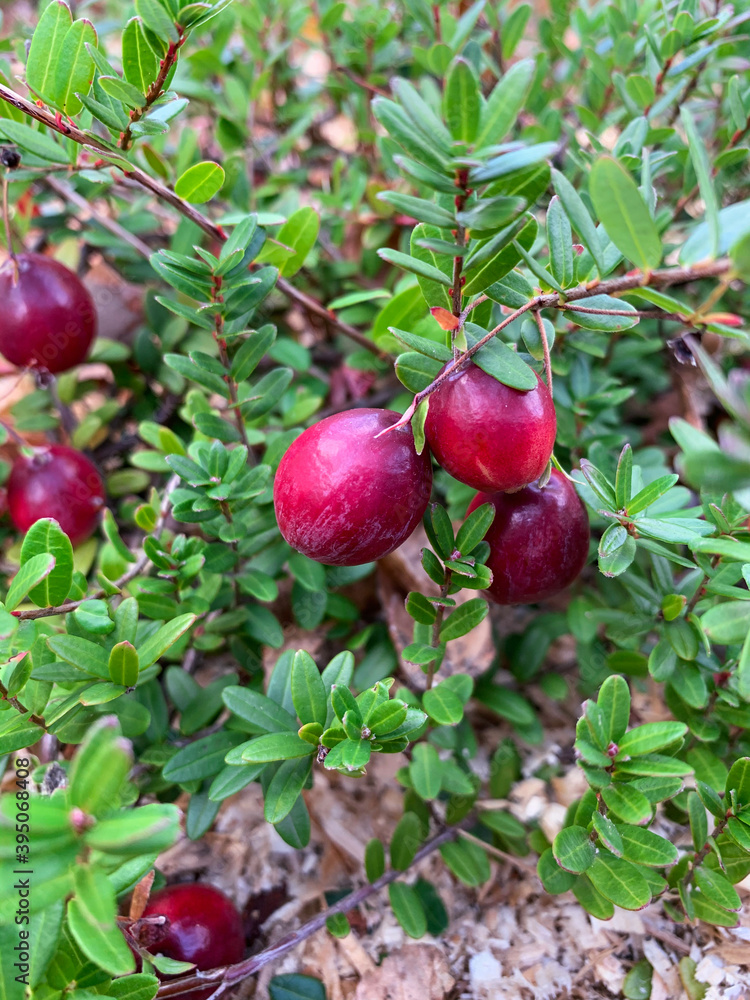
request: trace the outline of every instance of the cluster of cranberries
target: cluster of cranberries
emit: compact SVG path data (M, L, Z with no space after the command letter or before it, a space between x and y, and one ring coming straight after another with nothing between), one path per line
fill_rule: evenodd
M96 332L96 313L92 298L78 277L61 263L40 254L24 253L8 259L0 268L0 301L2 305L2 321L0 325L0 353L15 366L54 374L67 370L85 361ZM10 516L17 530L25 533L39 518L54 517L75 545L89 537L97 526L104 501L104 490L101 476L91 461L78 451L63 445L35 449L31 456L20 455L14 463L7 486L7 502Z
M502 384L473 364L447 377L430 396L425 431L427 442L440 465L458 480L480 491L468 510L489 502L495 507L495 518L486 536L491 552L487 565L494 575L488 594L499 604L529 603L548 598L568 586L582 570L588 554L589 532L586 510L568 479L554 469L546 486L531 485L545 473L555 443L556 419L551 394L541 379L531 391L520 391ZM422 518L429 501L433 472L427 450L418 456L409 426L377 436L400 420L397 412L375 409L354 409L330 416L304 432L289 448L278 467L274 488L274 502L280 531L289 544L312 559L331 565L355 565L384 557L405 541Z

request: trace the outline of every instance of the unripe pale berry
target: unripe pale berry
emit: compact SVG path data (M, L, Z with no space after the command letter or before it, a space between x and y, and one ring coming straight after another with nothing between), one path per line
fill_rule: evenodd
M389 410L364 408L349 410L326 418L307 430L293 442L280 463L274 483L274 504L281 534L291 546L311 558L329 565L357 565L382 558L405 541L422 518L430 497L432 478L430 459L426 448L420 456L416 452L411 428L406 426L379 437L379 433L399 421L399 414Z
M574 487L562 473L553 468L549 483L543 488L533 484L513 493L478 493L469 507L469 513L485 502L495 507L495 518L485 537L490 546L490 554L487 565L494 575L487 594L496 602L505 605L533 603L551 597L569 586L581 572L586 562L589 546L589 525L586 510Z
M98 470L90 460L80 452L66 446L55 445L37 449L32 456L21 455L15 460L7 485L8 508L12 522L19 532L25 532L40 518L55 518L74 546L85 540L92 534L100 520L105 498L104 486Z
M19 367L32 367L54 373L65 371L85 361L96 332L96 312L92 297L77 275L58 261L40 254L22 253L15 260L9 259L0 267L0 300L2 311L0 322L0 353L10 362Z
M439 464L456 479L477 489L489 492L515 490L537 480L545 470L553 450L556 432L556 419L553 401L546 385L538 376L536 388L525 392L504 385L475 365L471 363L467 368L451 376L430 395L425 431L430 448Z

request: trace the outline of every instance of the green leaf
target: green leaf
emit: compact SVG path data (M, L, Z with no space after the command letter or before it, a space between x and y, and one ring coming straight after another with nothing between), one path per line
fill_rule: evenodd
M303 788L310 774L312 766L312 759L305 760L286 760L279 766L264 793L264 815L267 822L272 823L277 823L284 819L291 811Z
M511 129L524 105L525 100L535 72L535 62L531 59L526 59L515 64L503 75L492 91L481 113L478 133L475 140L476 149L501 142Z
M707 636L714 642L718 644L731 644L743 642L746 638L750 624L750 603L735 601L719 604L709 609L701 618L701 624Z
M557 144L553 142L546 142L503 153L489 160L484 166L473 168L470 173L470 179L473 184L483 184L537 163L553 155L557 150Z
M474 140L479 126L480 112L480 89L479 82L470 64L465 59L459 58L454 61L445 81L443 95L443 113L454 140L469 143Z
M120 812L113 817L99 821L85 836L85 842L89 848L117 855L132 856L139 854L158 853L173 845L180 838L180 810L173 804L152 803L138 808Z
M653 968L647 959L642 959L631 968L625 977L623 984L623 996L628 1000L647 1000L651 997Z
M394 915L408 936L414 938L422 938L427 931L427 920L423 905L416 891L411 887L399 882L389 884L389 899Z
M741 807L750 806L750 757L742 757L735 762L730 769L726 780L725 791L727 795L734 790L737 800Z
M135 959L116 922L116 904L114 890L107 879L98 877L88 864L78 864L74 870L75 898L68 903L68 926L76 943L87 958L112 975L125 975L135 971Z
M365 870L368 881L372 883L378 880L385 872L385 854L383 844L379 838L375 837L368 841L365 850Z
M631 701L628 683L623 677L616 675L607 678L602 685L599 692L597 703L601 711L605 727L606 737L609 741L617 744L625 733L629 722Z
M252 740L246 744L241 758L248 763L258 763L297 758L309 756L315 752L315 748L301 738L295 733L271 733Z
M547 212L546 224L551 273L562 288L567 288L575 281L574 268L573 243L570 223L563 209L559 196L555 196L551 199Z
M458 696L444 681L429 690L425 691L422 700L424 709L433 720L440 725L454 725L461 721L463 714L463 704Z
M624 735L619 742L619 752L617 756L617 761L627 756L634 756L657 751L683 738L687 732L688 726L681 722L651 722L637 727Z
M218 773L222 768L226 755L238 742L237 734L222 730L200 739L178 750L165 765L162 772L164 778L169 781L180 783L205 779Z
M327 755L324 762L324 768L353 772L361 771L368 764L371 754L371 746L368 740L360 738L347 738L338 743ZM348 721L348 713L346 713L344 722L345 728Z
M30 127L30 126L6 119L0 119L0 134L19 147L45 160L60 164L66 162L66 155L62 147L48 135Z
M258 331L252 333L244 339L241 346L232 359L231 374L234 380L239 383L244 381L253 373L263 357L274 343L276 336L276 331L274 327L269 325Z
M494 519L495 509L492 504L486 503L475 509L466 519L456 535L456 547L463 556L468 556L485 536Z
M650 506L658 499L669 491L677 482L679 478L677 475L666 475L655 480L646 486L627 502L626 509L628 514L632 516L646 509Z
M714 871L703 866L699 866L695 871L694 878L695 883L704 894L714 903L729 910L737 911L741 909L741 898L730 882L721 872Z
M473 842L460 839L440 846L440 853L443 860L452 873L464 884L470 887L477 887L489 880L491 872L487 854L483 848Z
M153 1000L160 985L160 981L155 975L141 974L135 974L113 981L107 988L107 995L118 1000Z
M159 38L175 43L179 42L179 36L174 23L158 0L135 0L135 11L142 19L145 26L149 29Z
M600 276L604 276L608 269L605 263L598 232L581 197L567 178L553 167L552 177L556 193L572 225L575 229L582 243L592 256Z
M423 840L421 821L416 813L409 811L404 814L394 830L391 838L390 851L391 863L393 868L400 871L406 871L411 864L415 855Z
M424 199L394 191L383 191L378 194L378 199L391 205L400 213L411 217L420 222L434 226L440 229L451 229L456 227L456 215L435 203Z
M638 864L654 867L662 867L673 864L678 860L678 852L675 846L668 840L642 827L625 824L616 824L616 828L621 838L623 847L623 855L625 859Z
M325 987L321 981L305 975L295 974L284 974L275 976L268 984L268 989L271 1000L326 1000L326 992Z
M405 607L410 616L420 623L429 625L435 622L437 614L435 607L425 596L417 592L408 593L405 603Z
M603 846L619 857L623 855L623 842L616 825L606 816L596 811L592 815L591 822Z
M299 271L316 242L320 226L320 220L317 212L311 207L304 207L293 213L274 238L277 242L294 251L292 255L279 255L278 250L272 243L266 242L264 249L257 259L265 261L279 267L280 274L284 277L291 277Z
M608 577L615 577L621 575L632 563L636 554L636 544L634 539L623 525L615 523L608 526L600 539L598 550L598 560L600 573Z
M148 43L143 27L143 22L138 18L132 18L128 21L122 36L122 65L125 79L145 96L158 74L158 58Z
M389 248L384 248L377 251L380 258L402 269L450 288L452 284L452 278L439 269L412 256Z
M97 46L97 34L91 22L85 19L79 19L73 23L65 35L57 64L54 87L55 102L67 116L77 115L83 106L78 94L87 95L91 87L94 74L94 62L86 45Z
M698 182L700 193L704 204L709 236L709 243L705 254L705 258L716 258L719 248L719 208L715 188L713 183L706 144L705 140L699 136L693 116L687 107L683 105L680 109L680 115L686 135L691 158Z
M451 361L453 357L452 351L443 344L425 337L420 336L389 326L389 331L399 341L412 350L443 363Z
M592 167L589 180L589 191L597 213L611 241L624 256L643 271L649 271L658 266L662 257L662 246L658 231L639 190L633 179L619 162L611 157L605 156L597 160Z
M39 586L30 591L29 596L39 607L48 607L60 604L67 598L73 579L73 549L70 541L57 522L50 518L43 518L34 523L26 534L22 545L20 557L21 565L28 563L34 557L47 553L53 555L55 562L54 567Z
M129 108L134 109L140 108L144 101L144 97L137 88L123 80L118 76L99 76L98 83L103 91L109 96L120 102Z
M415 792L427 801L437 798L441 787L441 763L436 750L430 743L419 743L414 748L412 756L412 762L409 767L409 773Z
M176 617L159 628L155 634L141 644L139 648L140 668L142 670L158 661L165 652L174 645L177 641L195 622L197 616L193 614L184 614Z
M395 371L400 382L412 392L417 393L431 384L442 369L441 363L416 352L407 352L397 357L395 363Z
M127 688L136 686L138 680L140 664L139 656L134 646L128 640L115 644L110 653L108 668L111 681L115 684L121 685Z
M648 882L636 866L627 861L616 857L606 850L600 850L594 863L588 870L587 875L594 887L605 897L616 905L629 910L639 910L651 901L651 893Z
M174 187L175 193L181 198L193 204L203 203L212 199L222 188L225 180L225 172L220 165L212 161L203 161L189 167L177 180Z
M57 68L65 38L72 25L72 17L70 9L62 0L52 0L45 9L33 34L26 67L26 79L29 89L44 99L55 97Z
M619 782L614 782L601 789L601 796L608 808L626 823L633 825L639 825L650 820L652 815L652 805L646 796L630 784Z
M572 888L572 892L580 904L586 911L600 920L610 920L614 914L614 906L592 883L586 874L577 878Z
M300 649L295 655L292 670L292 696L295 710L302 723L319 723L325 726L327 709L327 699L324 684L317 666L309 653Z
M473 356L473 361L483 370L505 385L524 391L535 389L538 383L536 374L522 358L506 344L494 337ZM466 323L464 329L469 346L472 346L485 335L486 331L472 323Z
M552 848L555 859L564 870L578 874L587 870L594 862L596 855L594 844L585 828L578 826L571 826L563 829L555 837Z
M55 556L47 552L41 552L37 555L31 556L28 561L22 564L12 581L5 600L5 609L10 612L16 609L26 596L44 580L53 570L55 566Z
M561 894L571 889L577 881L577 877L573 874L565 871L556 862L551 848L547 848L540 856L537 866L537 873L546 892L553 895Z
M480 598L474 598L457 607L444 621L440 631L440 641L447 641L465 635L478 625L487 616L489 609L488 603Z
M629 303L620 299L605 295L593 295L571 305L571 308L564 310L565 318L583 328L593 330L602 330L608 332L617 332L631 328L637 325L640 321L635 307ZM596 309L632 313L632 316L614 315L603 313L586 313L583 309ZM579 304L581 309L574 308Z

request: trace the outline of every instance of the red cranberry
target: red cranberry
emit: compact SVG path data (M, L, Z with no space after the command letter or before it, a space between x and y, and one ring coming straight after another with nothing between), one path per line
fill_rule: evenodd
M497 603L506 605L532 603L551 597L566 588L581 572L586 562L589 545L589 528L586 510L570 481L554 468L549 482L543 489L534 484L514 493L477 494L469 507L469 513L487 501L495 507L495 518L485 537L492 550L487 564L494 575L487 594Z
M432 478L430 458L426 448L420 456L416 452L411 428L407 426L379 437L379 433L398 421L400 415L390 410L363 408L349 410L329 417L312 426L293 442L280 463L274 484L274 504L281 534L290 545L311 558L330 565L357 565L382 558L400 545L411 534L423 515L430 497Z
M240 962L244 956L245 940L241 916L231 900L219 890L207 884L195 883L170 886L157 892L151 897L144 913L143 917L164 916L169 920L165 936L148 948L155 954L160 953L171 959L194 963L198 971L204 971ZM212 994L213 987L206 990L188 994L191 1000L204 1000Z
M11 519L18 531L25 532L40 518L54 518L75 546L89 537L97 526L104 503L104 487L100 474L92 462L81 453L69 447L55 445L35 450L31 458L21 454L15 461L8 482L8 503Z
M2 321L0 325L0 352L11 363L20 367L34 367L56 373L65 371L84 361L96 333L96 312L90 293L74 273L58 261L40 254L19 254L14 261L9 258L0 269L0 301L2 305Z
M515 490L538 479L545 470L553 449L556 432L556 417L552 398L547 387L540 378L535 389L522 391L504 385L472 363L464 370L451 376L431 394L425 428L428 443L439 464L456 479L479 490L490 491Z

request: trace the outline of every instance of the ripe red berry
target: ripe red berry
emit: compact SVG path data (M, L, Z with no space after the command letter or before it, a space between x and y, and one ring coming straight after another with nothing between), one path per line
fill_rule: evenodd
M504 385L475 365L471 364L464 370L450 377L430 395L425 430L428 443L439 464L456 479L479 490L490 491L515 490L538 479L545 470L553 449L556 432L556 419L553 401L547 387L537 375L537 387L525 392Z
M382 558L400 545L411 534L423 515L430 497L432 478L430 458L426 448L420 456L415 449L412 431L408 425L377 438L379 433L397 422L400 415L390 410L363 408L349 410L326 418L307 430L293 442L280 463L274 484L274 504L281 534L291 546L313 559L331 565L357 565Z
M169 920L165 935L148 948L152 952L176 960L194 963L198 971L204 971L240 962L244 956L245 938L241 916L231 900L216 888L202 883L172 885L153 894L144 912L143 917L164 916ZM213 987L206 990L188 994L191 1000L204 1000L212 994Z
M19 254L14 261L9 258L0 269L0 301L2 305L2 321L0 325L0 352L9 362L20 367L33 367L55 373L66 371L84 361L96 333L96 311L90 293L74 273L58 261L42 254Z
M25 532L40 518L54 518L69 537L74 546L87 539L97 527L104 504L104 487L100 474L92 462L80 452L65 446L53 446L36 449L32 456L19 455L14 464L8 482L8 505L11 519L18 531Z
M542 488L532 485L513 493L477 494L469 507L469 513L484 503L492 503L495 508L495 518L485 537L491 551L487 564L494 576L487 593L497 603L506 605L532 603L548 598L565 589L581 572L586 562L589 545L589 525L586 510L574 487L564 475L554 469L548 484Z

